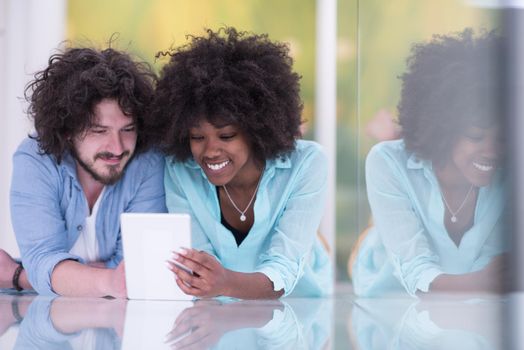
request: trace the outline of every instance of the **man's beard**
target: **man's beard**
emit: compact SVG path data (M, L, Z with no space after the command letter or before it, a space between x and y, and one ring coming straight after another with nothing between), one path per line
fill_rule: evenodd
M121 171L117 171L120 165L113 165L105 166L109 169L109 174L104 176L96 172L91 165L95 163L98 158L114 157L115 155L109 152L105 152L99 153L95 155L93 163L91 164L88 164L82 160L74 150L73 150L72 154L75 159L82 168L93 177L93 179L105 185L112 185L116 183L121 179L124 174L127 167L134 155L129 158L124 166ZM124 151L118 158L123 159L131 153L128 151Z

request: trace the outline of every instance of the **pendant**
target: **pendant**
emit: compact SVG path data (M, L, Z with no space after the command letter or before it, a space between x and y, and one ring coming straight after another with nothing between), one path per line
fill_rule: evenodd
M242 222L246 221L246 216L243 214L241 214L240 219Z
M452 223L456 223L457 221L457 217L453 215L450 220L451 220Z

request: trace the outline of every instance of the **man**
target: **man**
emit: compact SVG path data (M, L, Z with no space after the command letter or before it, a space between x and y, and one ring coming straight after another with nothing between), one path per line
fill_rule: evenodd
M147 64L133 62L127 54L111 49L100 51L87 48L71 48L50 58L48 67L37 74L26 90L30 116L34 119L36 134L23 141L12 158L14 166L10 196L12 222L24 265L19 265L4 252L0 250L0 287L13 287L20 290L34 288L38 293L77 296L126 296L120 227L120 212L166 212L163 185L163 160L158 154L146 151L149 145L145 119L153 91L154 75Z

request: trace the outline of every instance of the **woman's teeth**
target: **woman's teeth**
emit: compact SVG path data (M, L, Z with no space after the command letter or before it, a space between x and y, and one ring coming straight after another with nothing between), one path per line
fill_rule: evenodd
M490 171L495 167L492 165L480 164L480 163L473 162L474 167L481 171L486 172Z
M228 164L229 164L229 160L226 160L226 161L219 163L216 164L206 163L206 166L210 169L214 171L215 171L219 170L223 168Z

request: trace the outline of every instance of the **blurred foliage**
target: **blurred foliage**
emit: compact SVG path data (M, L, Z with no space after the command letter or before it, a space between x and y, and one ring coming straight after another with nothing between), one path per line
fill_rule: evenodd
M373 143L377 142L364 133L365 124L382 108L396 113L400 84L398 78L404 70L406 58L413 43L431 39L432 34L447 34L460 31L466 27L493 29L497 25L497 11L471 7L466 0L338 0L337 105L337 246L336 257L339 279L347 279L346 263L352 246L359 232L367 226L369 215L363 173L365 156ZM112 45L129 51L152 64L157 72L167 59L154 60L156 52L185 44L188 35L202 35L205 28L216 29L225 25L256 33L268 33L271 39L289 43L295 70L302 75L302 95L304 102L304 118L308 123L307 137L311 137L315 122L321 122L322 115L314 117L315 49L315 0L122 0L105 1L101 0L69 0L67 37L75 45L105 46L115 32L119 37Z
M228 0L115 0L111 1L97 0L86 1L80 0L68 0L68 16L67 37L75 44L102 46L107 44L113 33L118 33L118 40L112 44L121 49L126 49L152 64L157 71L167 62L167 58L155 60L155 53L186 44L188 35L203 35L205 28L216 30L224 26L232 26L241 31L249 31L255 33L268 33L271 40L289 43L291 55L294 59L294 68L302 77L302 96L304 100L304 119L312 122L314 85L315 39L315 0L250 0L246 1Z

